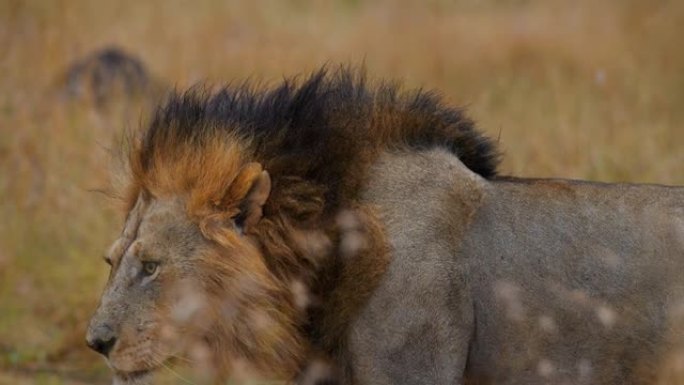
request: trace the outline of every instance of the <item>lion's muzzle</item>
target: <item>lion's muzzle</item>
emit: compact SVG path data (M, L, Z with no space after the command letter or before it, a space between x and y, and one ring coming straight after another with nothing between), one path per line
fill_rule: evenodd
M102 355L107 356L114 346L117 340L117 338L112 328L107 323L91 323L86 336L86 342L89 347Z

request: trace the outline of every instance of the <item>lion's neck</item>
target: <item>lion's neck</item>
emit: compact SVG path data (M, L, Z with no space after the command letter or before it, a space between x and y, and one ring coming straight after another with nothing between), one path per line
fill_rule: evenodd
M276 292L259 299L253 298L254 302L235 316L232 322L219 322L214 330L205 337L214 355L214 365L219 379L251 380L256 379L286 381L291 381L298 375L305 363L309 350L309 344L298 326L302 323L299 316L290 302L283 299L282 294Z
M357 206L336 218L336 230L335 255L318 270L316 283L311 290L319 296L319 303L310 310L309 339L315 350L327 354L330 359L336 361L338 371L344 374L346 362L345 342L350 324L362 310L371 294L375 290L389 263L389 246L381 223L372 207L368 206Z
M372 208L357 206L347 212L321 221L320 226L301 227L283 218L262 220L253 233L249 234L262 253L270 271L269 278L275 281L271 286L274 291L267 296L253 296L249 309L239 322L229 324L230 332L220 334L238 336L219 345L236 346L237 350L219 350L223 364L229 370L233 362L245 358L252 368L267 374L268 378L288 379L296 377L311 358L323 354L333 359L340 356L348 326L360 311L386 269L388 258L388 248L381 224Z

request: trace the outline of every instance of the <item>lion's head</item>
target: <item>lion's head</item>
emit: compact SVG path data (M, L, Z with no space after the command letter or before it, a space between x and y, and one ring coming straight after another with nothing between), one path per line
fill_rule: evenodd
M263 206L270 193L271 179L257 162L244 162L239 155L244 152L229 143L218 144L214 150L192 156L190 147L178 142L173 153L161 154L162 146L148 152L138 151L131 162L137 171L133 192L137 197L128 214L123 232L107 253L106 260L111 266L110 276L99 306L91 321L87 336L89 346L106 356L108 363L121 380L135 380L164 365L165 361L187 349L189 344L203 344L211 353L212 367L219 371L218 376L225 376L234 364L241 364L247 357L253 376L291 380L299 368L306 346L298 331L301 315L294 305L290 288L272 274L252 235L262 216ZM212 169L222 170L221 174L205 172Z

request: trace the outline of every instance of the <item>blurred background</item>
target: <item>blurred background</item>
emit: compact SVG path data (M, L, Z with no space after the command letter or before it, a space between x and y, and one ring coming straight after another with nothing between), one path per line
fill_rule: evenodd
M408 87L437 88L451 104L466 106L483 131L498 139L504 154L502 174L673 184L684 184L684 1L590 0L487 0L309 1L305 0L181 1L0 0L0 384L63 384L108 383L108 371L103 361L84 346L85 323L94 309L109 269L100 258L119 230L122 217L105 195L94 192L108 184L109 149L125 128L136 128L167 87L183 88L196 83L219 84L250 78L273 84L283 77L310 72L325 63L364 64L370 77L402 79Z

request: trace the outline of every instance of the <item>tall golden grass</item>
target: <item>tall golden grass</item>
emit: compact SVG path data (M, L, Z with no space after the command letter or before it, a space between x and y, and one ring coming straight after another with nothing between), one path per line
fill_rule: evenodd
M220 83L251 77L274 82L284 75L308 72L325 63L363 63L371 76L403 79L408 85L439 89L451 103L467 106L482 129L498 139L505 154L502 173L526 176L557 176L597 180L684 184L684 51L681 47L684 30L684 1L593 0L528 0L322 1L290 0L226 1L173 1L1 0L0 5L0 249L0 373L0 382L59 383L66 381L104 381L106 370L96 355L86 352L83 341L84 327L108 271L99 258L121 221L104 196L91 191L107 184L107 148L123 127L136 127L139 114L100 113L86 103L65 103L55 96L62 72L75 60L105 45L117 45L140 56L156 76L182 88L197 82Z

